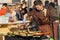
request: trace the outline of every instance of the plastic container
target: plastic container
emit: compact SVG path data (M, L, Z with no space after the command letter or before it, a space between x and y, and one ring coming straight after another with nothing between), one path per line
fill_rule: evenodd
M9 18L4 16L0 16L0 24L4 24L8 23Z

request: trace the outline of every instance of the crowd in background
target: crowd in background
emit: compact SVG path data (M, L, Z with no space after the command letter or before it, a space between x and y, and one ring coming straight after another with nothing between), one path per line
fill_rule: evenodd
M27 13L27 5L25 1L23 4L21 4L18 2L14 5L9 5L6 3L3 4L1 9L0 12L0 16L6 16L11 18L11 17L18 20L23 20L23 16Z

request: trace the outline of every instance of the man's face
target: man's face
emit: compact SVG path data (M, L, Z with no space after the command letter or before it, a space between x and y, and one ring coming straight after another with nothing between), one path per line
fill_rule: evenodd
M37 10L42 10L43 9L43 5L37 5L35 6Z
M18 5L17 4L16 9L19 9L20 7L20 5Z

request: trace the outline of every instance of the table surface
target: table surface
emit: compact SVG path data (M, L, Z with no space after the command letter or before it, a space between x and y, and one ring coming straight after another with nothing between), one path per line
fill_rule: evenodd
M22 21L15 21L17 22L12 22L4 23L6 22L0 23L1 24L14 24L25 23ZM26 21L26 23L29 23L31 21Z
M9 28L10 27L14 26L12 27L17 26L13 24L23 24L25 22L21 21L15 21L17 22L13 22L5 23L0 23L0 25L9 25L5 27L5 26L1 28L0 26L0 34L4 34L5 35L9 32L11 32ZM29 23L31 21L26 21L26 23Z

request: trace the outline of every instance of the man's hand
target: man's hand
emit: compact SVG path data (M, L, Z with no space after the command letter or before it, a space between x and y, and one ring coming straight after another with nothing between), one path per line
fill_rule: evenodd
M29 15L27 14L25 14L24 17L25 18Z

